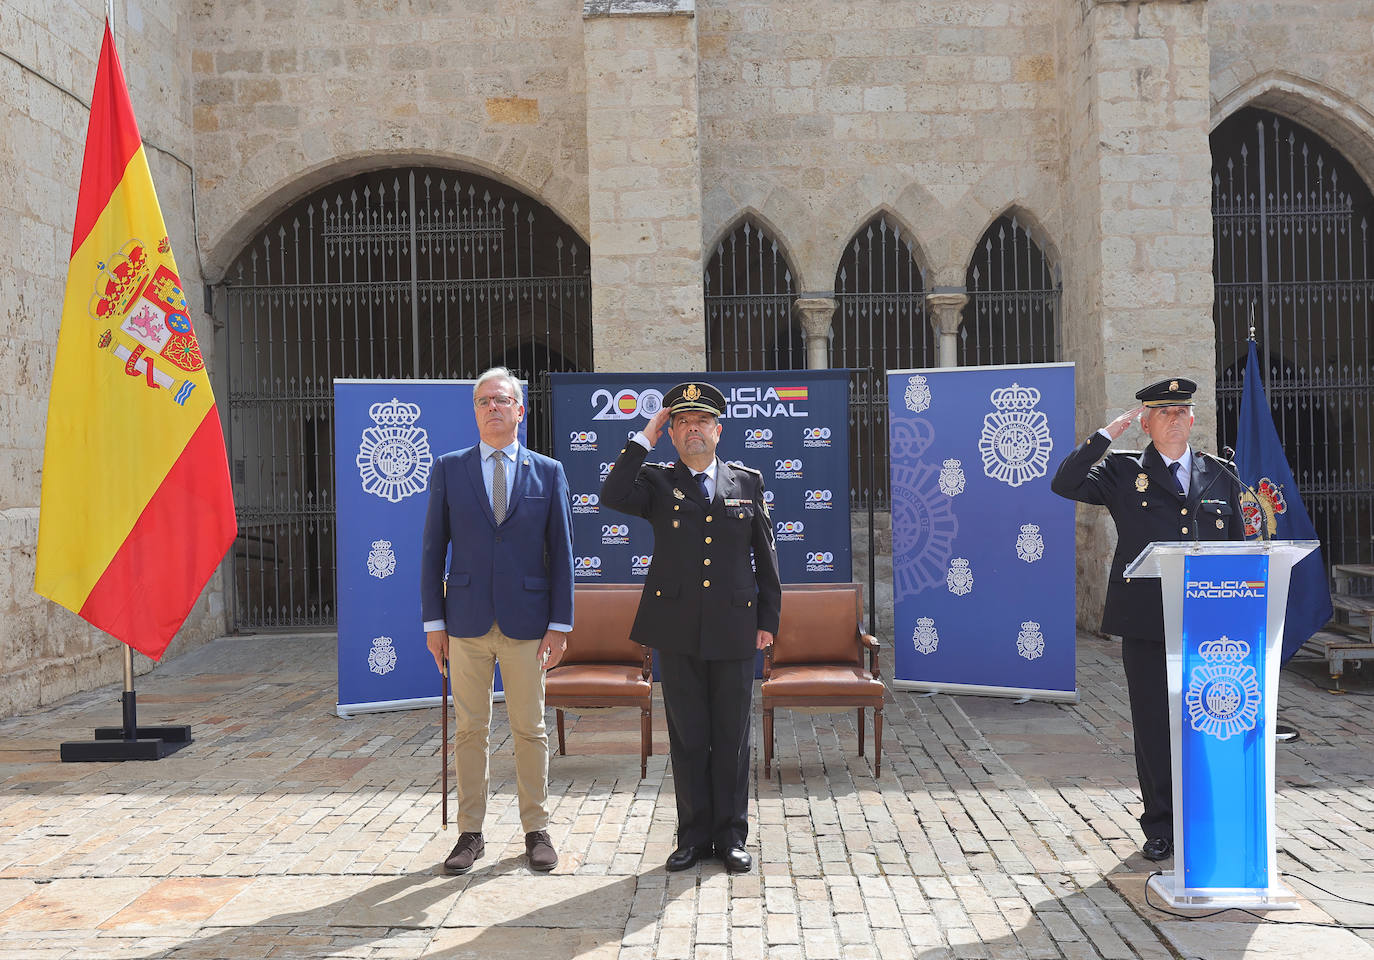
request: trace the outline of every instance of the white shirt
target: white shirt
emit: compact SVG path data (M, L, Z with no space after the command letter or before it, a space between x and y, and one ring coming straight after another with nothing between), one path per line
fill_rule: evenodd
M705 485L706 497L708 501L713 500L716 487L716 478L717 462L714 457L711 462L705 469L706 478ZM642 431L635 434L630 439L641 445L647 450L651 450L652 446ZM695 478L697 471L692 471L688 468Z

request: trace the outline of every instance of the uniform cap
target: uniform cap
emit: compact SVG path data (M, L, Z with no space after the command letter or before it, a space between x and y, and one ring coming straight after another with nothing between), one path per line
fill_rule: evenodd
M1184 378L1170 378L1152 384L1141 389L1134 395L1145 407L1181 406L1192 406L1197 385L1194 381Z
M706 412L718 417L723 415L725 408L725 397L715 386L703 381L690 381L675 386L664 395L663 404L671 414L688 411L699 411Z

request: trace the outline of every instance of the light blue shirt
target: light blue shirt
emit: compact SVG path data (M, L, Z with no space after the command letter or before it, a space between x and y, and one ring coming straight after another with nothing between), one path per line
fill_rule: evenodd
M494 472L494 462L493 453L498 449L483 442L479 442L483 480L489 503L492 503ZM519 443L516 441L501 449L507 461L505 468L506 490L506 503L510 505L518 463ZM425 631L446 629L446 619L424 621L423 627ZM567 633L571 631L571 624L550 623L546 629Z

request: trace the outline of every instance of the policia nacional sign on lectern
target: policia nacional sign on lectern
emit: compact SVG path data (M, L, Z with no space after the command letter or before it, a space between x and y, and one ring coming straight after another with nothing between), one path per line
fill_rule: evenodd
M1317 541L1215 542L1152 542L1125 570L1126 577L1161 577L1169 694L1175 847L1173 871L1152 877L1149 885L1174 907L1296 908L1296 897L1279 882L1275 843L1274 804L1275 719L1285 613L1291 567L1319 545Z

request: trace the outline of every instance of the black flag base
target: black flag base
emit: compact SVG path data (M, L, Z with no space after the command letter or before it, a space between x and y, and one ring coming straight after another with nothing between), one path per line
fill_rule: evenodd
M126 727L96 727L94 733L94 740L65 742L60 745L60 758L62 762L91 762L137 760L159 760L192 742L191 727L186 725L139 726L136 722L135 692L126 689L123 696Z
M133 672L131 650L127 645L124 649L124 666L125 688L122 695L123 726L119 727L97 727L94 732L94 740L65 742L60 745L60 758L62 762L93 762L139 760L159 760L192 742L191 727L186 725L139 726L136 717L136 694L133 688Z

